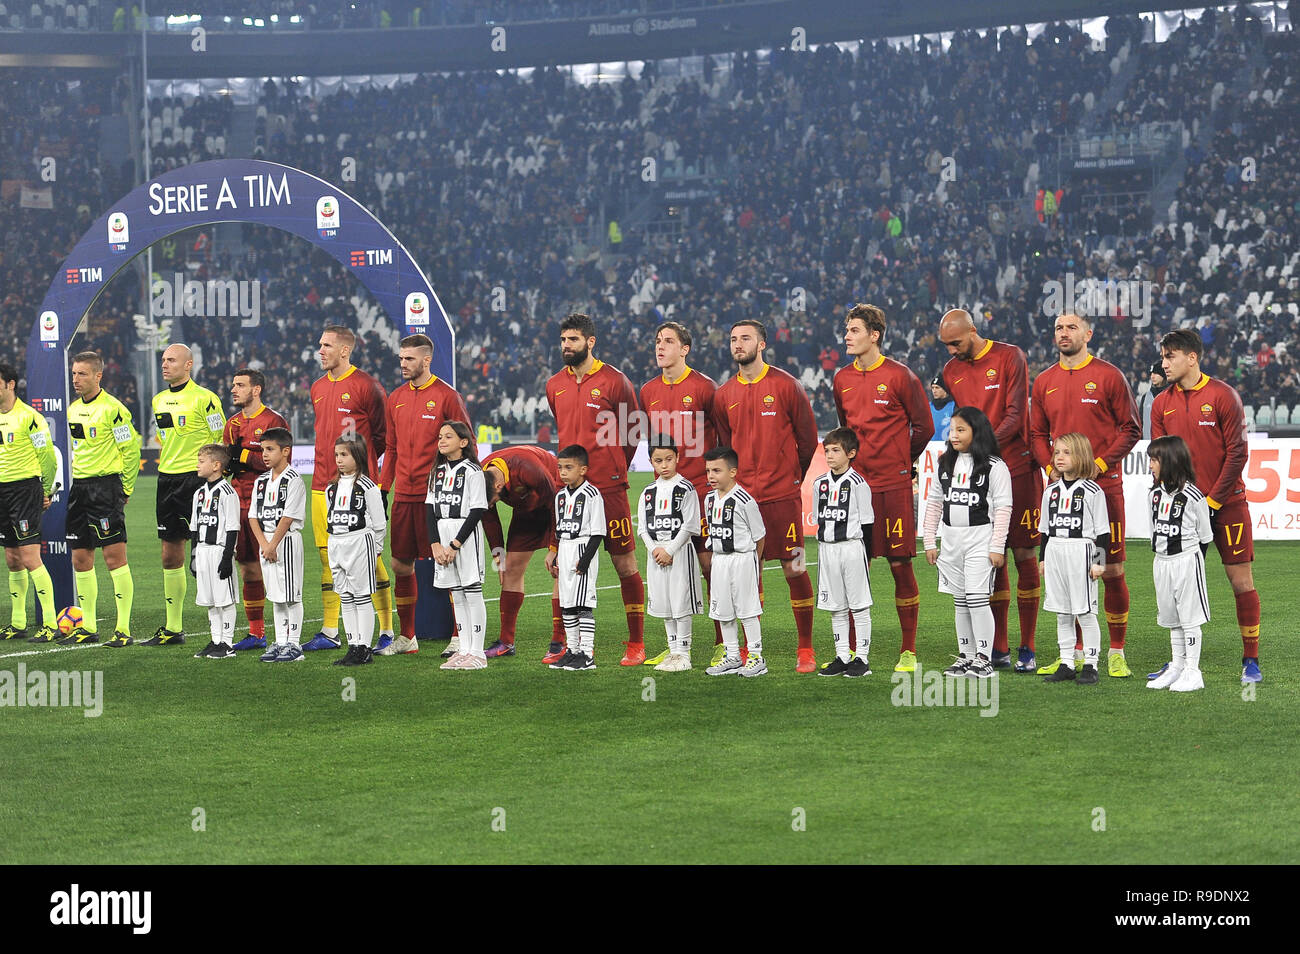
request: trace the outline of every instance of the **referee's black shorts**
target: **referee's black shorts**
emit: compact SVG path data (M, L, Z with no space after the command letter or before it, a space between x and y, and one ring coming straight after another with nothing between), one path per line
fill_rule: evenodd
M181 542L190 538L189 522L192 514L194 493L206 482L196 473L159 474L157 487L156 514L158 538L165 541Z
M30 477L18 481L0 482L0 538L7 549L41 543L41 518L44 511L44 492L40 477Z
M124 509L127 499L120 473L94 477L74 479L70 491L65 535L71 549L93 549L127 541Z

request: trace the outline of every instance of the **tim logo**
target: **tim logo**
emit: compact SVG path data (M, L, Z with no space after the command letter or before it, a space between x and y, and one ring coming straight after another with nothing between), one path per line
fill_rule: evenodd
M112 212L107 221L108 239L110 250L115 253L126 253L129 243L129 221L127 215L122 212Z
M152 892L148 891L83 891L75 882L68 891L56 891L51 894L50 924L57 925L131 926L133 934L141 935L151 933Z
M321 238L332 238L336 237L340 222L339 204L336 197L331 195L320 197L317 202L316 211L316 227Z
M80 284L99 283L103 281L102 268L66 268L65 273L65 284L71 285Z
M35 397L29 399L29 405L35 410L43 412L48 412L63 411L63 398L49 398Z
M393 249L370 249L368 250L354 250L350 252L350 266L355 267L365 267L379 265L393 265Z
M412 292L406 298L406 323L410 326L426 326L430 324L429 309L429 301L427 296L420 292Z

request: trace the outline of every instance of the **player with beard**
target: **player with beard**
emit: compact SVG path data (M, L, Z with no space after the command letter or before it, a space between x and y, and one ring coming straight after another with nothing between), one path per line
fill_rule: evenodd
M1014 555L1017 572L1017 598L1021 638L1016 671L1031 672L1035 670L1034 641L1041 594L1037 549L1039 545L1038 516L1044 486L1042 472L1035 464L1029 445L1029 425L1027 360L1018 346L981 338L970 314L961 308L945 312L939 326L939 337L951 356L942 373L956 405L975 407L984 413L994 428L1000 455L1012 477L1012 523L1006 540ZM995 668L1011 668L1008 635L1010 587L1006 563L998 569L990 602L994 615L995 629L993 664Z
M1059 436L1079 432L1089 439L1099 473L1095 481L1103 490L1108 516L1110 539L1103 572L1104 606L1110 641L1107 671L1113 677L1131 676L1124 654L1130 599L1124 572L1125 548L1125 515L1121 464L1140 438L1141 428L1134 398L1123 373L1113 365L1091 354L1088 345L1094 332L1090 318L1066 313L1055 321L1055 340L1061 360L1040 372L1033 384L1030 418L1030 443L1036 463L1046 470L1049 481L1058 479L1052 468L1053 445ZM1055 664L1038 671L1055 672ZM1082 651L1081 637L1076 649Z
M734 323L730 336L731 355L737 364L737 374L718 388L714 398L715 420L720 445L734 448L739 458L739 481L757 502L765 527L762 560L778 559L789 587L790 601L798 632L797 671L806 674L817 670L812 635L815 598L805 561L801 485L818 445L818 430L809 399L797 380L786 372L766 364L761 357L766 347L766 327L758 320L748 319Z
M564 368L549 379L546 386L547 401L557 424L559 446L579 445L587 451L589 460L586 478L601 492L607 525L603 542L618 575L629 635L621 665L632 666L645 663L644 638L645 591L636 556L636 537L632 523L627 472L638 446L631 427L640 416L637 395L626 375L592 356L596 340L595 322L583 313L571 313L560 324L560 344Z

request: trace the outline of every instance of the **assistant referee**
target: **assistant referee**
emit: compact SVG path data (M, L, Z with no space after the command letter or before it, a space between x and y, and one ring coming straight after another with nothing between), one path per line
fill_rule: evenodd
M127 560L124 506L134 491L141 460L141 438L125 405L101 388L104 363L99 353L87 351L76 354L71 362L71 384L78 398L67 408L72 454L72 480L68 508L66 536L70 547L78 600L84 616L81 626L59 642L96 642L98 586L94 561L96 548L102 548L114 591L117 614L114 634L104 644L115 649L131 645L130 621L135 587Z
M222 443L225 419L218 395L192 381L193 357L189 347L174 343L164 350L161 361L162 377L169 387L152 398L152 409L161 446L156 507L157 529L161 544L166 621L144 645L157 646L183 644L183 611L188 582L185 564L185 542L190 536L189 524L195 491L205 483L197 474L197 453L205 444Z

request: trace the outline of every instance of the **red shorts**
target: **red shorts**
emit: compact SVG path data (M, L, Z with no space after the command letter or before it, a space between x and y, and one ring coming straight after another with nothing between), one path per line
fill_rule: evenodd
M256 539L252 533L248 519L248 506L241 503L241 511L237 541L235 551L235 562L240 563L254 563L258 561L260 552Z
M1010 548L1035 548L1039 546L1040 536L1038 529L1044 484L1043 472L1036 466L1023 474L1012 477L1012 512L1007 543Z
M533 552L555 545L554 514L550 508L530 511L513 510L506 536L506 552Z
M1124 496L1122 481L1109 481L1103 484L1105 501L1107 509L1111 542L1107 558L1107 563L1123 563L1126 559L1125 533L1126 529Z
M1221 507L1214 518L1215 528L1215 544L1224 565L1233 565L1251 563L1254 559L1252 523L1247 502L1244 494L1237 494L1235 498Z
M395 501L391 504L388 530L393 558L404 563L412 563L418 559L431 558L431 552L425 516L425 503L421 501Z
M758 504L765 528L763 560L791 560L802 554L804 543L802 511L802 500L792 499Z
M607 522L605 548L612 556L636 552L636 539L632 523L630 506L626 487L601 490Z
M916 556L916 509L912 488L908 486L872 493L871 501L874 518L872 553L876 556L888 559L909 559Z

